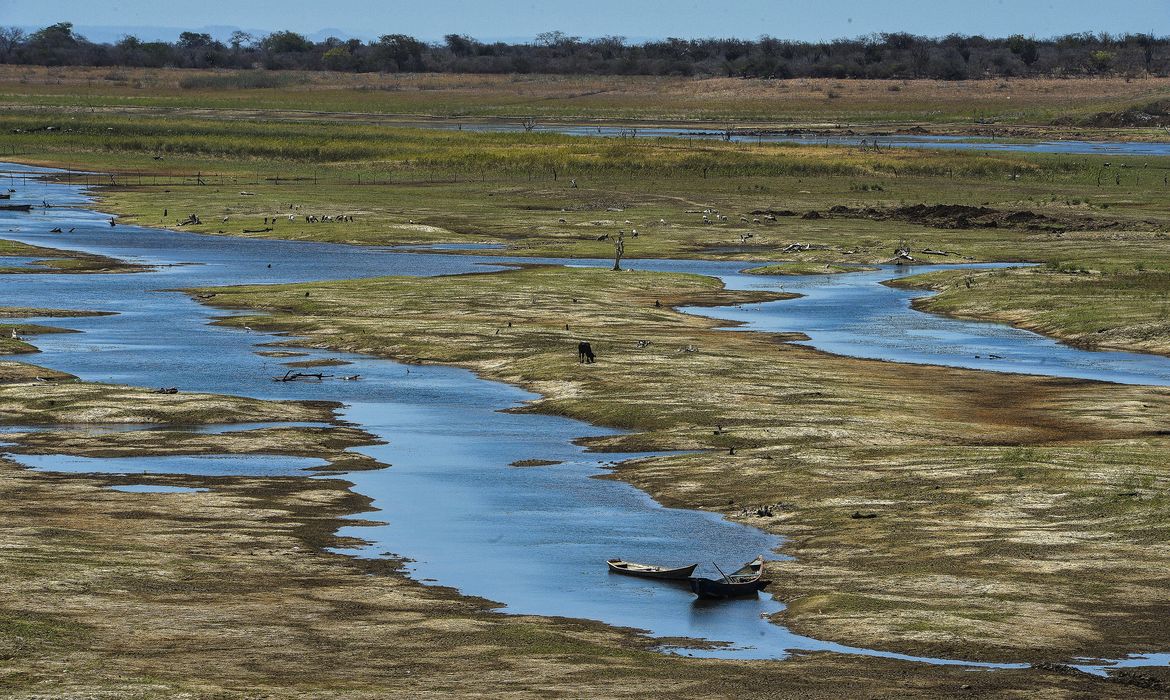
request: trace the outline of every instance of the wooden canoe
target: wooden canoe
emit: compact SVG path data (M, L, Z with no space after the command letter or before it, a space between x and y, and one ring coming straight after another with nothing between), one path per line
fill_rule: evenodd
M663 580L684 580L690 577L697 565L693 564L681 567L673 568L630 562L619 559L611 559L606 562L611 572L632 576Z
M771 582L762 579L764 558L760 556L745 565L731 574L725 576L721 579L714 579L698 577L689 578L690 589L700 598L707 599L724 599L732 597L753 596L768 586Z

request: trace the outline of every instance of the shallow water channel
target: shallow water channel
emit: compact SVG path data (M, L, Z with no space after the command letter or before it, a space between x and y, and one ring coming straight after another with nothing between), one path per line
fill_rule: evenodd
M691 127L650 126L644 127L587 125L560 123L537 124L533 131L578 136L634 138L675 138L705 140L726 140L748 143L787 143L809 145L859 146L877 146L883 148L902 148L1060 154L1069 155L1170 156L1170 142L1110 141L1091 141L1071 139L1038 140L1034 139L1004 139L951 135L899 133L883 134L853 134L736 130L728 137L722 129L708 130ZM404 123L402 126L478 132L524 132L524 126L519 119L513 121L456 122L435 120Z
M361 381L273 382L287 359L257 355L258 346L278 339L269 334L208 325L222 313L166 289L197 286L294 282L392 275L432 275L500 269L510 259L274 240L205 236L130 226L108 227L106 216L80 208L87 200L83 188L31 180L19 184L21 200L55 205L28 213L0 212L0 237L116 257L158 266L141 274L9 275L0 282L0 305L112 311L112 316L30 320L77 329L83 333L38 336L35 363L75 374L85 380L279 399L337 400L346 405L339 415L387 442L359 450L393 467L344 475L379 511L361 515L387 524L346 529L369 543L354 556L407 556L412 577L497 601L509 612L586 618L639 628L659 637L688 637L728 643L716 648L673 648L674 653L741 658L782 658L794 650L821 650L987 667L976 660L921 659L801 637L763 618L783 609L771 596L711 605L697 604L688 589L607 574L603 560L612 557L677 564L700 562L699 574L715 575L713 562L735 566L761 553L774 557L780 538L709 513L662 507L641 491L619 481L595 479L611 463L641 455L589 453L572 442L577 438L607 434L607 430L565 418L500 412L535 396L454 367L406 365L363 356L311 350L296 359L339 358L353 363L330 371L361 375ZM814 346L838 353L897 360L1141 383L1170 384L1170 359L1124 353L1095 353L1068 348L1026 331L930 316L908 309L913 293L877 284L899 273L892 269L846 275L770 278L738 274L744 263L630 260L630 267L719 275L731 288L782 288L807 295L795 300L698 311L707 315L745 320L751 328L805 332ZM35 469L126 474L186 473L206 476L300 474L318 462L284 457L189 456L110 459L13 455ZM521 468L508 465L522 459L558 460L554 466ZM1107 663L1131 665L1168 663L1163 655ZM1085 669L1101 673L1104 662L1086 662ZM577 265L610 264L604 261L553 261ZM37 172L20 166L6 166L12 172ZM73 233L49 234L57 226Z

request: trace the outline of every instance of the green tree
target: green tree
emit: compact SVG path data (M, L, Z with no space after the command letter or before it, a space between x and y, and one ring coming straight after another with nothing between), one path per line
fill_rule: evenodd
M1098 50L1090 53L1090 64L1093 70L1099 73L1107 72L1111 68L1115 55L1111 52L1103 50Z
M291 53L306 53L312 51L314 45L307 38L300 34L290 31L281 31L267 35L261 42L261 46L267 51L274 54Z
M80 38L73 31L73 24L69 22L62 22L45 27L31 35L29 42L44 48L58 48L75 46Z
M341 71L351 70L354 66L354 58L348 47L344 45L339 45L331 48L323 54L322 59L325 66L328 70Z
M185 31L179 35L178 43L179 47L186 49L193 49L206 48L211 46L215 43L210 34Z
M423 68L422 54L426 47L423 43L412 37L402 34L382 35L375 45L373 51L375 63L382 71L417 71Z

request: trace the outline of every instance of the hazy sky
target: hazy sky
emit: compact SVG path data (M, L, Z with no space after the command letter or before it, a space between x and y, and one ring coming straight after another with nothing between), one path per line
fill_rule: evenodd
M162 0L0 0L0 24L37 27L66 20L81 28L129 29L146 39L144 28L163 28L160 37L177 28L234 27L264 31L287 29L310 34L329 28L366 39L387 33L405 33L430 40L452 32L483 38L527 39L542 31L557 29L578 36L623 35L632 38L734 36L752 39L762 34L799 39L828 39L888 31L904 31L927 35L957 33L1001 36L1016 33L1043 37L1082 31L1170 34L1170 0L705 0L577 0L197 0L191 3Z

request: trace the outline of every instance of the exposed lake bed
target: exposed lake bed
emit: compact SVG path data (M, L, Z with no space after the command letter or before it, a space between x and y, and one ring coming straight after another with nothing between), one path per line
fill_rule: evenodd
M450 399L440 399L439 396L428 398L428 391L432 391L437 387L442 387L449 384L449 390L462 393L467 391L468 385L465 380L458 379L456 375L448 377L448 373L432 366L425 366L425 368L402 368L402 366L388 363L380 363L376 361L370 361L366 358L352 357L353 361L363 366L359 370L368 378L370 383L360 385L363 391L368 389L375 392L383 390L393 393L401 393L405 388L406 376L415 375L409 382L421 384L426 384L425 391L420 394L421 404L423 406L437 402L441 405ZM424 446L429 444L428 440L437 438L444 441L449 441L449 435L442 434L436 435L430 435L434 432L432 427L436 422L432 413L428 411L413 410L408 412L404 411L399 411L408 422L404 424L395 424L386 428L385 433L400 436L406 434L412 435L412 439L406 440L407 444L401 447L392 447L385 452L389 460L395 467L384 473L394 479L394 473L406 473L412 463L408 453L412 451L418 452L418 448L414 445ZM217 391L227 388L229 382L235 382L239 379L234 379L203 375L193 375L189 371L185 376L183 366L157 373L150 373L158 371L157 365L152 365L148 358L145 363L143 358L139 356L143 345L130 343L135 345L135 349L119 350L116 345L109 348L112 352L126 351L135 354L137 363L141 365L135 371L137 377L165 380L174 380L174 382L183 382L186 386L194 385L215 386ZM568 424L550 433L547 425L540 432L550 434L552 441L549 447L540 450L542 457L547 457L560 451L570 445L572 439L581 437L581 434L588 434L589 429L580 424ZM105 362L98 364L92 363L83 358L81 348L71 349L65 346L56 351L59 357L68 358L69 364L73 365L84 378L89 378L95 375L99 377L109 376L110 364ZM495 414L495 406L507 405L526 398L524 392L508 393L512 390L503 391L502 395L489 392L483 396L491 414ZM737 555L741 556L747 553L751 553L752 548L762 548L769 549L776 546L777 541L762 540L754 544L743 545L739 544L722 557L724 562ZM253 338L244 338L238 343L226 343L219 346L220 353L227 350L229 345L239 344L239 350L233 350L234 355L230 356L230 361L235 362L244 352L248 352L249 356L252 348ZM581 468L586 468L585 474L596 473L597 460L591 460L581 461L579 451L565 456L571 458L561 461L569 461ZM449 259L445 261L439 260L433 261L434 269L441 270L445 266L459 266L469 270L474 268L466 267L470 262L457 259ZM427 513L423 512L424 508L408 521L421 523L419 527L423 529L434 528L437 521L432 522L427 520ZM321 392L318 387L310 386L297 386L294 392L298 398L309 396L319 396ZM510 463L504 460L510 458L512 452L524 452L523 457L531 457L532 450L529 446L524 445L516 447L524 447L523 451L518 451L511 449L506 453L502 454L498 460L503 466ZM586 553L582 555L579 561L588 562L601 561L599 557L604 558L603 554L613 554L603 548L596 553ZM295 281L296 272L289 272L287 265L281 265L276 268L283 271L275 274L281 278L275 281ZM198 323L191 323L192 335L196 332L212 332L205 326L208 316L202 314L198 319ZM102 329L101 325L90 325L88 332L94 341L101 342L101 335ZM447 571L446 574L435 576L441 582L447 579L459 579L460 571L456 569ZM660 513L662 509L647 500L645 505L649 507L648 517L661 517L654 513ZM700 514L707 527L714 527L718 517ZM275 397L272 386L264 384L256 384L254 374L252 381L257 390L266 390ZM361 416L362 404L354 403L346 413L355 412L352 416ZM481 424L483 420L496 420L488 416L477 416L473 414L467 417L473 420L476 425ZM459 499L455 499L451 502L468 501L472 500L465 487L460 494ZM662 542L654 542L648 553L660 553L662 546ZM660 263L649 263L633 262L634 267L655 267ZM451 514L441 512L437 514L440 520L447 521L452 520ZM364 537L370 534L363 528L358 528L353 534ZM477 459L482 459L479 449L483 447L483 442L475 442ZM750 610L749 620L753 616L758 620L759 612L767 612L762 610ZM616 513L625 513L633 507L627 503L624 507L619 508ZM454 459L455 464L469 464L474 460L464 459ZM511 472L527 473L545 472L543 468L538 471L528 471L528 469L521 469ZM374 364L387 366L387 370L380 371L371 369ZM410 501L409 494L419 492L408 492L399 496L401 500ZM385 375L392 370L394 374L401 373L402 379ZM721 625L728 622L728 618L721 618L713 621ZM368 417L364 419L368 423L374 423L381 418ZM131 329L123 332L132 332L132 334L142 334L143 330ZM576 528L580 526L579 522L572 524L566 523L564 527ZM165 236L169 242L173 241L174 234L158 234ZM711 551L710 542L703 544L704 551ZM417 564L418 571L424 571L426 563ZM448 557L441 557L437 555L431 555L440 561L446 561ZM45 354L50 354L55 351L46 345ZM93 242L88 243L83 240L78 242L88 246L98 244ZM123 378L127 380L133 379L138 380L132 375L124 375ZM226 366L231 363L224 357L220 362ZM558 472L562 467L552 467L549 472ZM399 508L409 508L409 503L400 503ZM427 461L418 462L419 467L427 467ZM336 390L336 384L328 384L330 391ZM126 343L126 337L131 339L136 336L124 335L122 343ZM538 590L527 594L531 596L541 595ZM396 508L386 508L386 513L394 513ZM660 613L656 612L648 616L648 618L658 617ZM580 479L579 475L569 477L570 481ZM238 260L239 265L243 266L248 265L245 261ZM177 320L172 316L167 322L172 323ZM669 629L660 628L661 632L670 633ZM698 629L702 630L703 623L700 619ZM427 489L433 488L433 482L427 484ZM238 332L225 329L217 332ZM406 452L395 452L395 449L405 449ZM529 438L529 432L516 433L522 434ZM142 234L147 232L136 230L135 234ZM373 411L375 417L379 411L376 407ZM351 475L353 479L359 479L360 475ZM795 644L790 640L786 640L784 644ZM139 239L135 245L139 246L143 241ZM668 265L668 261L662 261L660 265ZM262 358L256 358L256 362L264 362ZM378 486L369 486L374 490L379 490ZM375 270L382 271L375 265L371 270ZM384 474L380 472L373 472L369 475ZM167 277L168 282L172 281L175 277ZM558 479L563 477L567 472L558 475ZM188 267L187 270L196 270L199 268ZM614 455L607 455L608 459L614 459ZM597 434L598 439L605 436L602 434ZM397 455L401 455L407 459L399 459ZM775 652L769 652L769 656L775 656ZM177 340L172 337L172 342L178 344ZM420 576L432 577L425 574L416 574ZM437 455L443 452L430 451ZM505 596L498 596L497 599L505 599ZM330 249L330 253L336 253L335 249ZM192 243L192 249L199 248ZM174 362L174 357L169 357L170 361ZM455 431L460 433L468 429L463 427L463 431ZM431 469L432 473L436 467L432 465ZM481 562L483 566L491 562ZM653 629L648 624L645 629ZM412 416L412 413L418 413L418 416ZM418 530L412 536L419 535ZM569 615L573 615L573 611L569 610ZM598 613L599 618L605 613ZM544 489L549 489L549 486L543 486ZM185 268L169 268L173 270ZM393 437L390 445L394 445ZM271 260L271 254L266 257ZM165 309L170 312L170 306ZM231 336L236 339L241 336ZM694 626L689 631L694 632ZM495 432L496 437L501 433ZM233 253L240 253L238 249ZM413 263L415 259L408 259ZM433 265L429 261L426 265ZM345 271L352 273L352 269ZM507 414L500 414L500 416L507 416ZM529 415L529 419L536 418ZM445 444L444 448L451 448ZM421 451L427 453L426 448ZM77 215L75 212L68 215ZM165 274L174 275L174 272ZM418 460L420 458L416 457L412 459ZM214 245L214 241L208 241ZM563 485L557 488L565 488ZM476 582L470 582L473 586ZM762 600L766 603L766 597ZM549 604L546 600L543 604ZM162 303L172 303L170 302L158 302ZM402 532L403 537L407 535ZM164 364L159 362L159 366ZM106 371L106 375L101 374ZM399 536L396 532L394 536ZM713 638L717 638L713 633ZM463 403L466 404L466 398ZM199 307L191 307L197 309Z
M122 319L80 319L76 324L88 337L42 343L42 359L87 379L188 388L269 398L340 400L347 404L340 417L388 439L388 445L360 449L394 468L346 475L361 494L380 494L373 503L383 513L400 518L410 526L356 526L346 534L374 541L370 549L388 549L416 560L408 568L413 574L507 603L515 612L592 617L648 629L666 637L696 636L725 641L758 637L752 626L781 629L759 618L781 610L767 599L737 608L735 618L715 609L677 625L663 624L663 611L688 605L689 593L675 600L672 592L646 591L647 609L638 613L620 596L639 590L619 581L613 611L586 608L603 569L597 565L619 544L630 557L662 555L675 543L680 560L715 551L720 561L743 559L778 546L779 540L758 530L728 523L710 513L664 509L634 489L613 482L586 479L601 473L601 463L637 455L607 454L603 461L585 453L572 441L583 436L620 440L620 435L549 417L497 413L498 409L536 398L531 394L474 379L469 373L435 366L400 365L357 355L328 354L353 364L344 369L363 378L341 394L336 383L277 386L271 380L277 359L253 354L254 337L235 329L206 326L212 315L177 295L150 295L153 319L142 309L143 293L154 288L239 283L263 276L265 282L302 282L304 269L292 261L309 248L333 262L336 280L367 269L370 275L402 272L397 261L418 274L479 271L501 259L403 256L370 262L368 254L342 259L338 246L288 245L288 259L276 255L277 241L258 241L254 251L230 239L209 239L205 244L177 234L137 229L123 239L94 230L69 242L84 248L135 254L139 263L150 264L174 257L178 249L193 260L217 246L232 246L230 253L203 263L221 268L209 274L195 266L158 268L159 278L85 297L133 319L119 329ZM534 557L562 568L580 565L581 589L554 593L530 588L513 604L514 587L493 589L484 583L507 582L515 568L530 565ZM462 568L464 558L484 545L482 526L486 515L509 513L494 530L518 530L539 538L504 543L515 551L504 557L502 548L483 549L473 569ZM717 274L734 290L736 269L677 261L630 261L631 267ZM544 539L543 532L582 532L599 519L607 525L592 550L580 546L559 561L567 542ZM637 532L658 532L665 516L684 519L674 540L657 536L634 548ZM534 454L565 463L548 469L503 471L499 468ZM752 645L768 658L802 647L799 638ZM1110 366L1076 370L1071 375L1100 379L1102 373L1157 379ZM484 480L500 478L501 473L515 473L518 480L492 485L497 491L483 491ZM457 398L464 414L453 424L451 413L436 412ZM208 339L215 350L195 358L184 357L189 347L205 347ZM813 649L854 651L809 639ZM594 483L604 485L594 501L582 496ZM535 501L511 503L516 493L538 494ZM931 352L949 357L945 342L935 342ZM770 320L767 329L792 328L786 321ZM61 215L86 220L85 212L62 210ZM385 417L386 400L394 400L393 421ZM16 290L14 304L46 303L23 298ZM998 341L1025 346L1042 339ZM79 294L75 288L63 291L59 302ZM534 450L532 432L546 437ZM706 532L709 539L695 543L694 532ZM627 523L624 530L610 530L620 518ZM704 313L734 314L738 311L705 309ZM966 326L943 326L943 340L954 329ZM464 513L446 504L475 507ZM469 392L478 407L468 412ZM551 493L571 499L549 501ZM95 346L105 357L90 357ZM953 362L971 366L966 356ZM155 248L145 236L158 236ZM418 494L444 494L421 500ZM635 461L623 471L638 471ZM948 364L936 358L919 361ZM546 529L554 512L556 525Z

